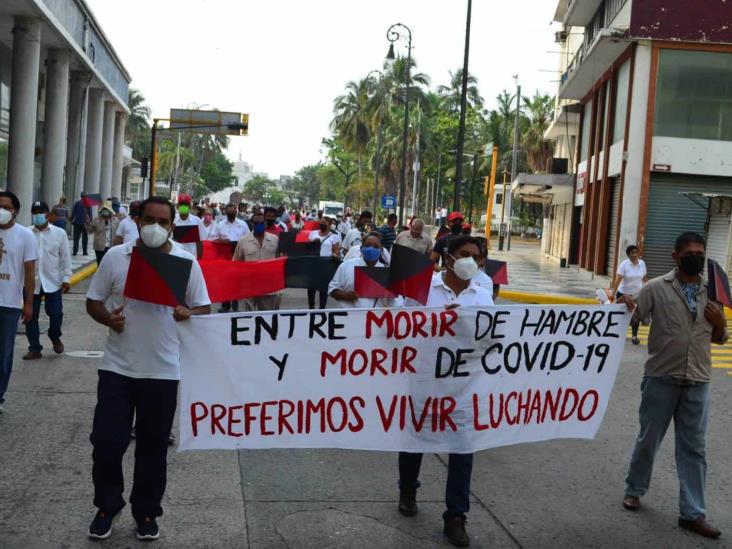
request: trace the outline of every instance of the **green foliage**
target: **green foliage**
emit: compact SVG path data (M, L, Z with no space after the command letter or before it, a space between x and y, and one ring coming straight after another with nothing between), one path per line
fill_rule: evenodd
M246 183L243 190L243 194L246 199L256 202L266 202L266 200L272 191L276 189L276 185L274 181L262 175L256 175Z

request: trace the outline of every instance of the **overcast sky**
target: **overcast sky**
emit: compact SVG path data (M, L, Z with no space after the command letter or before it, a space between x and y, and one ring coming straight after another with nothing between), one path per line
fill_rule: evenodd
M110 0L86 0L133 78L132 86L141 90L156 117L167 118L170 108L205 105L222 110L250 113L249 137L234 137L227 154L234 160L240 155L256 169L275 178L321 159L321 139L328 134L333 101L348 81L364 76L372 69L380 68L389 46L384 34L392 23L403 22L413 31L413 53L420 71L430 75L433 86L449 83L448 71L462 67L467 1L456 0L127 0L123 3ZM470 67L490 108L501 89L514 90L513 74L518 74L524 92L555 92L558 75L553 72L558 66L558 46L554 44L552 21L556 0L474 0L473 7Z

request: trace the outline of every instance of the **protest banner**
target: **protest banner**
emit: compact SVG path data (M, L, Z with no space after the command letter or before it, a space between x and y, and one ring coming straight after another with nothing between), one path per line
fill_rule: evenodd
M193 317L189 322L178 324L181 346L180 449L340 448L396 451L465 453L504 445L560 438L593 438L602 422L622 355L630 316L623 306L607 306L516 306L451 309L422 308L271 312Z

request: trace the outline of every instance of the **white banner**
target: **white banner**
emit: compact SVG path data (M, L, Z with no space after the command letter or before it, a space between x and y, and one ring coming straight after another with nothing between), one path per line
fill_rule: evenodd
M504 445L559 438L593 438L602 422L623 351L629 316L623 306L499 306L488 308L426 309L301 311L203 316L179 324L182 369L179 449L341 448L396 451L465 453Z

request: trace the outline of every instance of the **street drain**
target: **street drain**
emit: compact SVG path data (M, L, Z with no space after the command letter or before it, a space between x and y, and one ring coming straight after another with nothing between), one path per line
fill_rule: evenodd
M68 356L76 358L102 358L104 355L104 351L72 351L64 353Z

